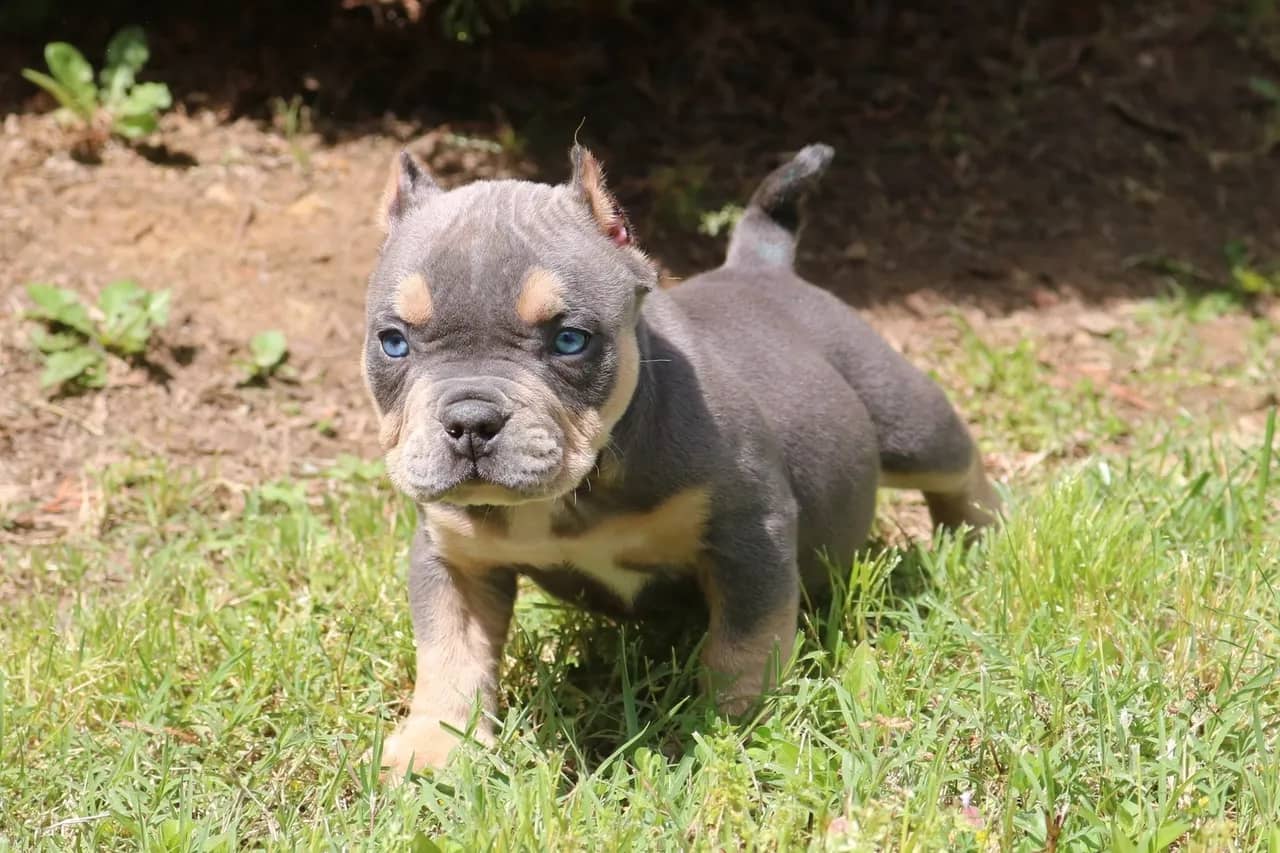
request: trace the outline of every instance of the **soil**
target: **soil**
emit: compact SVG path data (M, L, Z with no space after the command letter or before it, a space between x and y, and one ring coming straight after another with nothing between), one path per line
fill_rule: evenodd
M1280 112L1249 80L1280 77L1270 32L1220 3L1045 3L823 4L786 14L772 4L639 4L631 21L600 11L560 17L534 11L474 44L449 43L434 31L434 12L416 24L395 13L417 4L354 2L306 16L204 14L198 2L179 13L145 12L154 55L146 75L169 83L178 101L146 146L109 145L98 163L78 162L44 98L13 74L0 81L0 260L0 538L28 543L54 540L97 523L90 472L130 456L155 456L229 484L232 492L271 478L321 469L342 453L376 456L375 425L359 372L364 285L380 240L375 211L391 157L405 145L423 157L446 185L492 175L562 180L574 131L603 158L648 250L678 277L718 263L724 239L698 233L699 214L745 199L756 181L787 152L816 139L836 145L837 160L808 213L800 269L859 309L908 353L955 326L949 312L958 308L981 336L1034 335L1061 356L1063 381L1090 369L1072 350L1082 329L1109 377L1115 374L1098 328L1129 324L1132 302L1169 287L1156 263L1175 260L1201 271L1189 284L1211 287L1226 279L1224 246L1241 240L1257 258L1275 258L1280 248L1280 162L1270 149ZM75 397L41 391L24 311L26 282L52 282L90 297L121 277L173 293L173 314L146 366L114 365L108 389ZM252 334L284 330L297 380L242 387L238 365ZM1235 359L1249 318L1241 314L1202 334L1207 366ZM95 56L117 21L88 16L57 32ZM3 67L39 66L41 37L0 38ZM287 136L270 99L299 94L312 128ZM1116 403L1157 418L1163 406L1116 382ZM1224 391L1204 404L1254 413L1257 395ZM996 469L1017 470L996 448Z

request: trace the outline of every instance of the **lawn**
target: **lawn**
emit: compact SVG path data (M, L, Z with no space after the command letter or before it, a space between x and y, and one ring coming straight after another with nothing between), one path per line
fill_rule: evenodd
M1280 481L1273 400L1244 427L1192 402L1195 389L1262 387L1276 364L1277 324L1231 305L1177 297L1134 303L1118 328L1101 330L1145 408L1136 409L1087 377L1073 379L1040 337L984 342L957 316L953 333L912 356L930 365L976 424L1010 495L1008 523L977 546L919 538L918 507L907 498L885 498L881 544L854 565L833 567L843 591L807 614L791 675L752 725L721 721L697 694L697 631L685 626L611 624L526 591L508 649L499 746L468 748L449 769L392 790L378 783L372 759L411 688L413 651L404 586L405 554L415 512L393 493L376 465L349 458L307 475L246 486L141 457L92 475L97 532L42 546L0 545L0 850L135 848L154 850L310 849L519 850L751 849L1280 850ZM1223 370L1207 367L1195 334L1226 317L1242 329L1242 359Z

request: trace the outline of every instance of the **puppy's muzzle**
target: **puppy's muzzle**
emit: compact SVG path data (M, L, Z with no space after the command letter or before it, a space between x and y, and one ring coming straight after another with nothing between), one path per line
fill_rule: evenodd
M407 426L407 437L393 459L396 482L418 501L501 504L540 497L553 488L564 462L564 436L552 405L554 398L539 401L534 390L501 376L471 375L436 380L426 387L434 396L421 402Z
M458 456L475 461L489 453L497 437L510 418L511 411L490 400L473 397L468 397L441 406L439 420L447 436L449 445Z

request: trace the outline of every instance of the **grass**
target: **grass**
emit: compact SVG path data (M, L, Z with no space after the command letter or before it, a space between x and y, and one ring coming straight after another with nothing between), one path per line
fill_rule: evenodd
M697 630L613 625L526 593L509 649L500 747L470 747L450 769L393 791L377 784L371 759L410 691L413 652L402 576L413 511L388 490L375 468L350 461L317 477L261 485L244 495L155 462L131 462L102 476L105 511L101 536L35 549L0 550L11 592L0 634L0 849L481 849L630 850L635 849L1280 850L1280 494L1273 411L1266 434L1234 443L1191 413L1126 422L1089 383L1051 390L1035 342L990 347L962 331L945 377L983 427L989 446L1055 450L1015 484L1008 526L973 549L946 537L904 549L878 550L839 572L842 592L808 616L791 677L755 724L731 726L697 697ZM1180 335L1150 335L1133 344L1156 348L1163 382L1175 382ZM1250 378L1272 354L1259 342L1237 377ZM1163 329L1180 312L1155 306L1139 322ZM1094 436L1080 459L1078 434Z

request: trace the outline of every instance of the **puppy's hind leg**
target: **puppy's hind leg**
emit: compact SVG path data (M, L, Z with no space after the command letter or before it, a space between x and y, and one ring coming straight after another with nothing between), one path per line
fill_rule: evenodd
M939 385L905 359L860 318L850 312L841 339L830 344L832 362L858 394L874 424L881 465L880 487L920 489L927 500L935 526L957 527L965 523L975 530L997 522L1001 501L986 477L978 450L968 430Z
M951 472L894 472L882 469L880 485L888 488L917 489L922 492L930 512L931 519L935 527L958 528L964 524L976 531L997 522L1001 501L987 477L977 451L974 447L969 467Z
M939 388L908 365L895 359L891 362L899 379L905 380L897 386L902 393L891 404L870 407L878 429L881 452L881 487L917 490L923 492L935 527L955 528L965 525L976 531L998 521L1001 501L986 475L980 454L966 427Z

